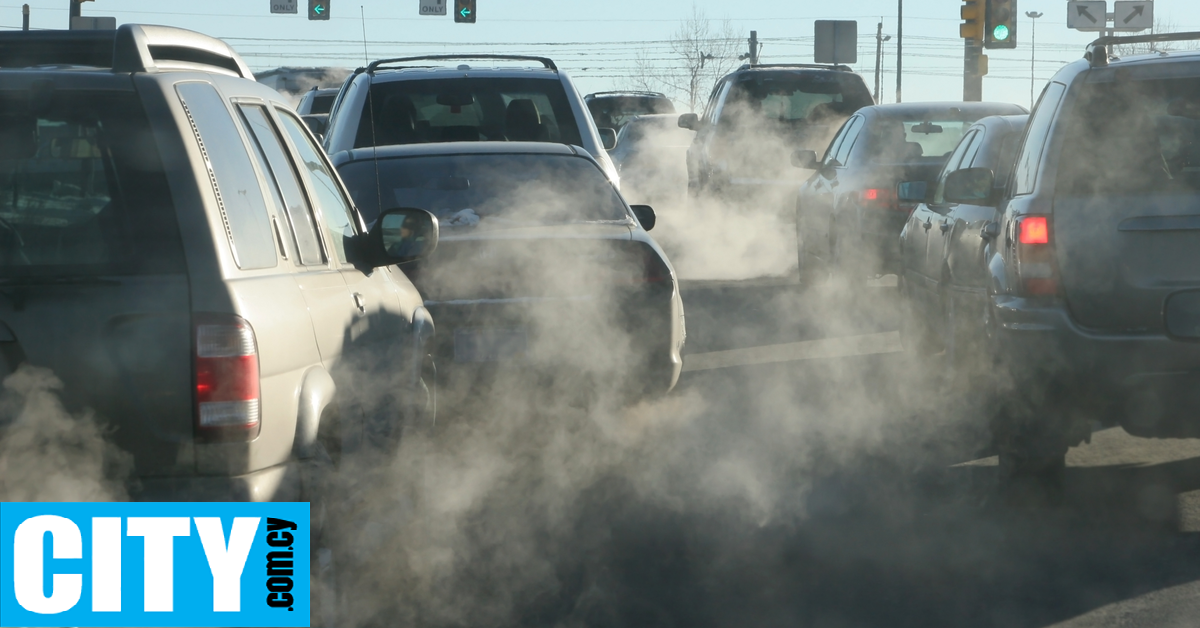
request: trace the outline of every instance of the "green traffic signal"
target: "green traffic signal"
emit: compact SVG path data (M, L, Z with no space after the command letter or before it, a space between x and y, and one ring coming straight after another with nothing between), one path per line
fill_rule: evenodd
M995 27L993 31L993 38L997 41L1004 41L1008 39L1010 33L1009 28L1005 25L1002 24Z

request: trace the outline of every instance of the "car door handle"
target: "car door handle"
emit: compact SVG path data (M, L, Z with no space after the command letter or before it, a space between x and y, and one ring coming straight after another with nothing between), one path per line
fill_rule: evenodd
M360 313L365 313L366 309L365 300L362 294L358 293L354 293L353 296L356 306Z
M947 232L951 229L951 223L948 221L943 221L939 226L941 231L943 234Z
M922 225L925 231L927 232L931 229L932 225L931 221L932 220L928 219Z

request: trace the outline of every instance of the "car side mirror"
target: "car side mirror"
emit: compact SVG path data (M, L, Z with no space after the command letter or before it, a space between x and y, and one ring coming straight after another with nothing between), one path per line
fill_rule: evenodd
M319 140L323 140L328 128L329 114L310 114L301 116L301 118L311 131Z
M376 268L383 266L405 264L427 257L436 249L439 238L439 224L437 218L427 210L412 208L394 208L382 212L367 235L367 247L369 266Z
M899 201L909 203L923 203L927 201L929 186L928 182L922 181L909 181L898 184L897 189L897 197Z
M989 205L993 199L994 174L990 168L970 168L955 171L947 175L945 182L944 197L946 203L954 204Z
M804 169L816 169L818 165L815 150L800 149L793 152L791 156L791 162L794 167Z
M656 215L652 207L647 205L631 205L632 211L644 230L649 231L653 229L656 223Z
M681 128L692 130L696 130L699 125L699 116L695 113L687 113L680 115L677 125Z
M611 128L598 128L598 130L602 145L605 150L612 150L616 148L617 144L617 131Z

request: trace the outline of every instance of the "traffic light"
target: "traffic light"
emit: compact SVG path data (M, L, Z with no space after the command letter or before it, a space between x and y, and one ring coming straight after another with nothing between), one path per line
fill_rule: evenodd
M308 7L309 5L308 16L309 20L330 20L330 0L308 0Z
M986 21L986 27L984 45L987 48L1007 49L1016 48L1017 22L1018 13L1016 0L987 0Z
M964 4L961 6L960 11L961 16L964 21L960 26L960 37L966 39L971 39L977 42L983 42L984 16L984 8L983 4L985 0L964 0Z
M476 23L476 0L455 0L455 8L454 19L456 23Z

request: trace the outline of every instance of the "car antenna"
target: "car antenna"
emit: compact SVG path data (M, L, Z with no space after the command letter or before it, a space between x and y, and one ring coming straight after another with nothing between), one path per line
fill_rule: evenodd
M383 212L381 185L377 151L378 145L376 135L376 118L373 100L372 73L368 72L368 82L367 91L371 122L372 144L372 160L374 165L377 193L377 216ZM360 4L360 15L363 35L364 57L364 63L368 66L370 65L367 44L367 39L365 23L365 9Z

